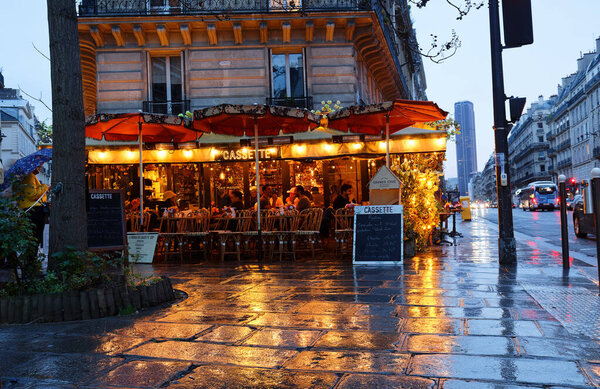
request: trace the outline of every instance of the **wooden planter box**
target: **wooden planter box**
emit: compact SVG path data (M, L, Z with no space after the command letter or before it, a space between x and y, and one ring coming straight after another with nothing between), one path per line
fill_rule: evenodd
M131 288L125 284L119 287L78 291L70 291L45 295L12 296L0 298L0 323L14 323L51 322L90 319L116 315L122 310L132 306L137 310L158 305L162 303L174 300L175 296L170 279L163 276L161 280L151 285Z

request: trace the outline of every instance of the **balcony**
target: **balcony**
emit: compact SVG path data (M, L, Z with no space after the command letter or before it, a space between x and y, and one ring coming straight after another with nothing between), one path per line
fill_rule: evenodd
M178 101L143 101L143 111L148 113L171 114L176 115L190 110L190 100L182 100Z
M571 146L571 142L570 139L568 139L564 141L557 146L556 151L559 152Z
M271 105L283 106L287 107L300 108L305 108L310 110L313 109L313 101L312 96L304 96L300 97L292 97L280 98L266 97L266 104Z
M198 1L176 0L79 0L79 17L102 16L129 16L133 15L140 16L146 15L150 16L163 15L188 15L234 13L279 12L291 12L357 10L371 10L371 3L367 0L284 0L212 0Z
M564 160L558 162L556 168L559 169L560 169L571 166L572 162L571 158L568 158Z
M557 153L556 149L555 149L551 147L547 150L548 156L552 156L557 154Z

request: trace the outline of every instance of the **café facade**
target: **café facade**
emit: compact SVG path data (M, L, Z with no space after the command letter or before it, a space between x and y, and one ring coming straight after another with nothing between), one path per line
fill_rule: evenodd
M359 204L369 203L368 183L381 166L385 165L386 142L383 137L350 134L334 135L327 131L314 130L310 132L284 136L265 137L259 139L260 181L261 185L269 184L284 201L292 188L299 184L312 193L315 206L326 207L331 204L342 184L350 184L353 189L352 200ZM142 158L144 169L144 200L161 199L166 191L176 192L181 207L185 209L207 208L219 205L219 200L230 190L238 190L244 194L245 205L250 208L255 201L253 188L255 184L255 150L250 138L210 134L204 134L197 141L177 144L144 144ZM90 189L119 189L124 191L126 201L139 197L139 154L137 150L137 143L97 141L88 139L87 156L88 185ZM431 129L410 127L390 137L390 151L392 164L401 155L413 153L444 153L446 148L446 132Z

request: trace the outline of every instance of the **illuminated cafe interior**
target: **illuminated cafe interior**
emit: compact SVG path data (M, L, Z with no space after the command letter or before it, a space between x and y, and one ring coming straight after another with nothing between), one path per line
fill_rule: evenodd
M319 130L290 135L259 138L260 178L261 187L268 183L284 202L291 189L299 184L312 194L314 207L327 207L333 202L342 184L349 184L353 187L351 200L357 204L368 204L369 198L368 182L385 162L386 142L383 136L345 134L335 135ZM183 211L219 206L219 199L230 190L238 190L244 194L244 205L248 208L254 205L256 176L253 138L211 134L202 135L196 142L180 143L143 143L144 204L151 205L153 200L162 201L165 192L171 191L177 194L178 208ZM87 138L87 172L89 189L118 189L124 191L126 204L139 197L139 155L137 142L98 141ZM390 165L400 156L407 153L429 153L446 151L446 132L431 129L410 127L390 136Z

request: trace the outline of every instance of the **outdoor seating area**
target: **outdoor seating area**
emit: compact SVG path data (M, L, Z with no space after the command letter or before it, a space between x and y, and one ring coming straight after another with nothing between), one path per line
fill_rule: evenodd
M206 209L176 213L167 213L162 217L153 216L151 212L145 212L143 226L140 222L139 214L131 213L127 215L128 232L158 232L158 238L155 253L155 262L195 261L211 259L222 261L233 259L239 261L249 258L255 259L260 251L262 259L267 261L288 259L295 260L302 255L313 259L326 248L330 240L321 236L321 228L324 212L322 208L310 208L300 211L290 207L284 210L261 210L260 231L257 222L257 210L243 210L232 214L212 212ZM351 255L353 210L349 208L335 212L330 208L326 212L335 215L335 223L331 224L329 236L334 238L330 241L335 243L335 256ZM339 235L343 233L343 240L338 243ZM155 223L150 221L156 217Z

